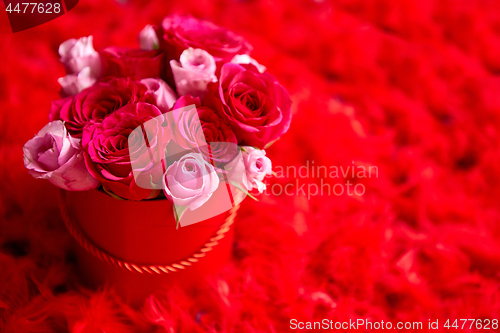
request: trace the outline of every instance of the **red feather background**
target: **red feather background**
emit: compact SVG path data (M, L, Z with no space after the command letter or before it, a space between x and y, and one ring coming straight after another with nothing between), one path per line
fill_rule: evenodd
M42 26L14 34L9 31L6 14L2 19L0 86L0 332L289 332L290 320L311 321L327 318L336 321L361 318L373 321L420 321L468 318L499 319L500 309L500 10L495 0L399 0L275 1L263 0L129 1L83 0L67 14ZM378 177L322 180L331 185L348 181L365 184L366 192L363 196L308 195L260 195L258 203L246 199L237 218L233 259L220 274L200 283L195 290L172 289L150 297L139 310L124 304L111 288L89 291L81 287L70 245L71 241L58 212L57 189L47 182L34 180L23 167L22 146L47 122L50 102L59 97L57 79L65 74L57 53L58 45L66 39L93 35L96 51L110 45L138 47L137 34L147 24L158 24L166 13L188 13L227 27L248 38L255 48L252 56L267 67L291 93L294 117L290 131L268 150L275 166L301 166L314 161L315 165L336 166L369 165L378 167ZM295 183L295 179L273 178L271 184ZM299 179L304 184L321 184L321 178Z

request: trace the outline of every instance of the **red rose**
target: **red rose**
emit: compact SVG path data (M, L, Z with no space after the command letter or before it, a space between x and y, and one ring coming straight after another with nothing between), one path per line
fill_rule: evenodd
M138 185L132 169L131 158L134 158L134 166L140 166L143 174L155 175L159 177L158 183L161 184L162 167L161 163L166 145L170 140L170 132L168 128L162 126L164 119L162 112L155 106L147 103L135 103L127 105L111 114L107 115L101 122L88 126L84 130L82 138L82 146L85 152L85 162L90 174L101 182L105 189L123 198L131 200L140 200L153 197L160 192L151 188L144 188ZM133 131L142 125L149 140L144 139L142 131Z
M100 52L104 67L102 77L112 76L115 77L131 77L137 80L148 78L156 78L161 77L164 72L164 65L163 52L156 50L147 50L149 51L116 47L109 47Z
M227 63L222 68L219 83L209 84L209 92L205 100L205 104L220 112L223 118L227 120L237 137L239 145L254 146L258 148L264 148L266 144L275 140L288 130L291 120L291 101L287 90L271 75L266 72L261 74L254 65L242 65Z
M182 52L190 47L202 49L206 51L212 56L221 67L222 63L229 62L236 54L249 54L252 49L251 45L242 37L225 28L216 25L208 21L200 20L190 16L171 15L164 18L161 26L158 30L158 35L160 42L160 48L166 52L167 61L173 60L178 60Z
M172 133L172 140L184 149L193 150L200 153L208 161L222 167L221 163L226 163L232 159L239 151L236 136L230 128L216 112L208 107L202 106L199 98L195 98L190 96L182 96L177 101L174 106L172 111L166 114Z
M153 92L148 89L147 86L139 82L126 78L117 78L104 82L100 82L86 89L75 95L53 102L50 110L49 117L49 121L59 120L63 120L70 134L75 137L81 137L83 129L88 123L93 123L101 120L107 115L129 103L142 102L146 102L154 104L156 99Z

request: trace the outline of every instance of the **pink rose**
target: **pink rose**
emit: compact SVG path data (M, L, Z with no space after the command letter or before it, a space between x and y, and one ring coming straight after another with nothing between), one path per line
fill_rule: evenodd
M70 39L62 43L59 48L60 61L65 65L68 74L79 74L85 67L89 67L93 77L97 77L100 75L101 67L101 60L98 52L95 51L93 47L93 35L88 37L83 37L79 39Z
M238 151L236 136L230 128L220 117L216 112L209 108L202 106L199 99L188 96L182 96L175 104L173 110L166 115L169 120L170 127L172 131L172 139L180 146L185 149L191 149L201 154L209 161L217 166L222 167L220 164L230 161Z
M70 39L62 43L59 48L60 60L64 65L67 71L67 76L57 79L62 89L62 95L68 96L76 94L86 88L92 86L101 75L102 67L101 59L98 52L95 51L92 44L93 36L79 38L77 39Z
M139 81L147 87L148 92L152 92L155 98L155 105L164 113L166 112L173 106L177 99L177 96L170 86L160 79L156 78L147 78Z
M61 85L62 91L62 95L66 96L70 96L75 95L87 88L95 84L96 79L91 73L90 67L85 67L77 74L69 74L64 77L58 79L58 83Z
M180 62L175 60L171 60L170 64L178 94L181 95L190 95L194 97L198 97L203 98L206 93L208 83L217 81L217 77L215 76L216 66L214 58L207 52L201 49L197 49L189 48L182 52L180 58Z
M221 115L226 119L237 136L239 144L264 148L268 143L277 139L288 130L291 122L291 102L288 92L274 77L266 72L261 74L254 65L242 65L227 63L222 67L220 79L218 84L213 83L209 85L209 91L203 103L215 110L220 110Z
M202 206L205 202L209 200L213 193L218 188L219 182L219 178L212 165L206 161L201 154L193 153L185 155L169 166L164 176L164 193L175 205L182 206L187 206L190 210L194 210Z
M115 77L131 77L137 80L145 78L154 78L161 77L164 71L164 61L162 52L155 50L148 51L142 50L114 47L108 47L100 53L103 59L104 66L102 78L110 76Z
M156 34L156 32L153 26L148 24L140 31L139 36L139 40L140 46L142 50L157 50L159 47L159 40Z
M182 52L188 48L203 49L213 56L218 65L230 61L236 54L249 54L252 49L251 45L242 37L224 28L207 21L197 19L190 16L171 15L165 17L158 32L158 36L160 39L160 48L166 52L167 61L179 59Z
M130 103L143 102L147 102L152 104L156 103L155 91L150 91L145 84L126 78L116 78L105 82L100 82L74 96L69 97L53 102L51 108L49 115L49 120L63 120L70 134L76 137L81 137L83 129L86 125L101 121L107 115Z
M242 182L248 191L250 191L255 188L261 193L266 189L266 185L262 182L266 175L272 175L272 164L270 159L264 155L267 153L263 150L256 149L252 147L246 146L242 148L243 152L242 156L245 167L245 173L243 176Z
M73 191L85 191L95 188L99 185L98 181L90 175L85 166L83 155L79 140L71 137L68 133L62 121L53 121L48 124L32 139L27 142L23 148L25 166L33 177L39 179L47 179L53 184L63 189Z
M162 127L164 118L161 112L156 106L145 103L134 103L126 105L113 113L106 116L101 122L92 124L84 129L82 140L82 146L85 151L85 163L90 173L99 180L106 190L112 192L120 197L131 200L140 200L156 196L160 192L150 188L143 188L137 184L131 164L131 158L134 158L134 166L141 166L141 174L159 175L159 179L151 179L150 182L161 184L162 166L160 162L163 158L166 146L170 140L170 132L168 127ZM133 130L144 125L144 133L148 133L146 141L143 132Z

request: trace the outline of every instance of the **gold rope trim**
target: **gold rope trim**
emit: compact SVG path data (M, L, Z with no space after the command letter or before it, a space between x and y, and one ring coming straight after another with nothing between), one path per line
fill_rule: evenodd
M165 265L144 265L128 262L120 259L110 254L96 246L83 232L77 224L73 223L70 214L66 201L66 192L61 189L61 203L60 208L62 217L65 225L69 232L84 249L100 260L119 268L128 271L133 272L155 274L168 274L188 268L204 257L214 248L230 229L233 223L240 205L238 205L229 210L228 216L211 238L196 252L189 257L182 260Z

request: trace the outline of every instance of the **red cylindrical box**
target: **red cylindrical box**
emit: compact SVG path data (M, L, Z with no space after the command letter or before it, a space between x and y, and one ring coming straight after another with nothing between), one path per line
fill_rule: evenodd
M215 271L229 259L233 235L231 225L235 217L238 205L224 213L204 221L176 229L176 224L172 205L168 200L122 201L95 190L84 192L61 191L61 209L67 228L80 245L77 252L78 266L83 282L90 286L110 285L129 302L138 304L153 291L176 284L187 284L195 282L202 277Z

